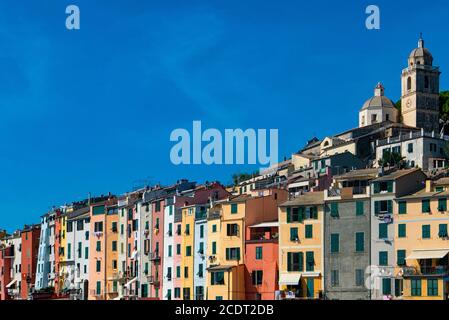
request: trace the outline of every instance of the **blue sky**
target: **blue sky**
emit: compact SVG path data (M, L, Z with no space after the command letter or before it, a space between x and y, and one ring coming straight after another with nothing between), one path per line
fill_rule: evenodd
M377 82L382 81L386 88L386 95L396 101L400 95L400 72L421 31L442 72L441 89L449 89L449 49L447 17L449 3L444 0L428 2L423 6L417 1L291 1L185 1L101 0L45 1L0 1L0 192L2 200L1 227L11 230L33 222L50 207L85 198L89 191L93 194L126 192L145 180L167 184L183 177L198 181L217 180L227 184L233 172L255 170L258 166L173 166L170 161L170 132L177 128L191 128L193 120L201 120L204 128L279 128L279 156L290 155L314 135L321 137L357 126L358 108L370 97ZM77 4L81 12L81 30L71 32L65 28L65 6ZM381 30L371 31L365 28L365 8L370 4L379 5L381 12Z

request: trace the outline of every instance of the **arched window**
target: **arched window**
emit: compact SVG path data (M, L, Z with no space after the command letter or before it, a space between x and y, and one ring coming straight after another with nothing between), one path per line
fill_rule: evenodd
M411 90L411 77L408 77L407 82L407 90Z

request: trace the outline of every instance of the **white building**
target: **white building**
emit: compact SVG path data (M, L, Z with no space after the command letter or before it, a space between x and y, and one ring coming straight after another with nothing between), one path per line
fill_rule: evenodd
M378 123L389 121L392 122L397 122L398 118L398 111L393 102L393 101L388 98L384 95L384 88L382 84L378 83L374 91L374 96L365 102L363 106L359 112L359 127L363 127Z

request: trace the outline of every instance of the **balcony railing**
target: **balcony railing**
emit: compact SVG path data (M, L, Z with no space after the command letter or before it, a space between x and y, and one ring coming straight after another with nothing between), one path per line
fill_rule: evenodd
M403 276L444 276L449 275L449 267L447 266L441 266L429 267L425 266L427 267L419 267L421 268L413 267L404 267L403 270Z
M159 252L150 252L149 255L149 259L152 261L160 260L160 257Z
M148 281L148 283L152 285L157 286L159 285L159 279L156 277L152 275L151 275L147 277Z

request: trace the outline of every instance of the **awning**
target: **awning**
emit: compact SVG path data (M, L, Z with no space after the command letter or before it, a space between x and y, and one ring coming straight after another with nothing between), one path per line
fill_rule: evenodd
M7 288L9 288L14 285L17 281L16 279L12 280L6 287Z
M137 281L137 277L134 278L125 284L125 287L129 288L129 286L133 283Z
M288 185L289 190L291 188L293 188L309 186L310 182L308 179L307 181L295 182Z
M298 285L301 277L301 274L280 274L279 283L281 285Z
M433 250L413 250L411 255L410 255L405 259L407 260L428 259L440 259L444 257L449 253L449 249L435 249Z
M279 225L280 224L276 221L277 222L266 222L254 225L249 226L249 228L255 228L272 227L278 227Z

